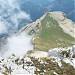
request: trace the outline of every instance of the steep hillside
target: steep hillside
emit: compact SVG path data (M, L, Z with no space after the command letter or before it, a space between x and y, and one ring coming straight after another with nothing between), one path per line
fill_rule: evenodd
M58 47L66 47L74 45L75 42L74 37L75 31L74 33L74 29L73 26L74 28L74 23L70 20L65 17L64 13L60 12L51 12L47 13L39 19L32 23L28 25L20 31L24 32L22 31L26 32L25 31L30 35L35 34L34 39L33 37L33 42L35 50L39 50L48 51L50 49Z
M48 12L42 21L41 20L40 34L36 35L35 38L34 42L35 46L35 49L44 50L46 51L52 48L60 47L64 47L73 45L74 40L75 39L63 31L61 27L60 27L58 22L54 19L53 20L53 16L52 18Z

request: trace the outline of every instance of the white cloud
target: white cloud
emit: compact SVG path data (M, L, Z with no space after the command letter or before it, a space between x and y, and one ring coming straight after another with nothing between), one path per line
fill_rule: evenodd
M21 20L24 19L28 20L28 21L31 21L30 15L25 12L24 12L20 9L20 6L18 2L18 0L0 0L0 21L2 21L3 25L1 23L0 26L0 27L5 29L6 28L6 30L4 30L2 29L0 30L0 33L4 33L4 31L6 31L9 34L12 32L14 33L18 29L18 27ZM5 28L4 28L5 25ZM3 26L3 27L2 27Z
M33 50L33 46L31 42L32 36L26 35L28 34L22 33L24 34L21 34L17 36L13 36L7 39L7 43L6 48L7 46L7 51L5 52L3 56L6 57L11 56L9 55L15 54L17 56L21 56L26 54L28 50Z
M11 55L13 53L18 56L23 55L29 50L33 49L33 45L31 44L31 40L33 38L25 34L24 36L23 34L16 36L12 36L12 32L13 33L18 30L18 28L19 24L22 19L26 19L26 21L31 21L30 15L23 11L22 12L18 3L18 0L0 0L0 34L7 33L12 37L7 38L5 42L6 43L7 41L7 44L2 45L1 47L1 51L0 52L1 56L6 56L4 57Z
M26 19L31 20L30 17L30 15L25 12L21 11L20 12L17 16L17 18L22 18Z
M7 28L3 22L1 20L0 23L0 34L5 33L7 32Z

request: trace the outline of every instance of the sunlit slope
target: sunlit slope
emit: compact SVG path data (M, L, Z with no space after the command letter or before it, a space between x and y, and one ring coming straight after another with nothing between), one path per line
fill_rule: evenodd
M52 18L48 12L45 17L41 20L40 33L41 34L37 34L35 37L34 41L35 49L37 50L41 50L46 51L53 48L59 47L63 47L72 46L73 45L75 41L73 37L72 37L68 34L63 31L63 30L59 25L57 21L53 19L53 16Z

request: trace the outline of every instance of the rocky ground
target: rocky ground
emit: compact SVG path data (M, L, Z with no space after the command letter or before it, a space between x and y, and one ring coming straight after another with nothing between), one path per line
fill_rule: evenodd
M52 50L47 51L49 52L38 51L34 51L30 52L25 56L20 57L16 56L13 54L9 57L8 58L4 58L0 57L0 74L9 75L15 75L13 74L18 75L18 74L31 75L75 75L75 47L73 46L74 47L62 48L56 48Z

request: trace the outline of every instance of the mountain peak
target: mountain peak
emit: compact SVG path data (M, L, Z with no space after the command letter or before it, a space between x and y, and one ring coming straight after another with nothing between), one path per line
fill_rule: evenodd
M30 35L34 34L35 35L33 39L33 43L35 46L36 51L37 49L40 50L48 51L50 49L60 47L64 47L73 46L74 44L74 36L75 38L74 33L75 35L74 28L74 22L73 22L69 19L67 19L64 13L59 11L60 12L49 12L45 13L42 17L39 18L41 19L38 19L34 22L30 24L29 24L20 31L21 32L25 32L29 34Z

